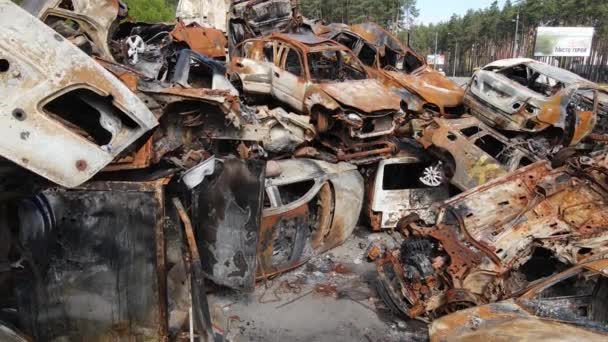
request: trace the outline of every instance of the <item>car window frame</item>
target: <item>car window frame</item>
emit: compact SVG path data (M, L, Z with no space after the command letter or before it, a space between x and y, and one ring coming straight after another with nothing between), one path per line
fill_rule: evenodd
M305 79L307 72L304 64L302 55L298 49L288 44L283 43L279 43L279 53L280 55L279 60L279 64L274 63L278 67L283 71L287 72L301 79ZM298 56L300 64L300 75L297 75L289 71L285 67L288 55L293 50Z

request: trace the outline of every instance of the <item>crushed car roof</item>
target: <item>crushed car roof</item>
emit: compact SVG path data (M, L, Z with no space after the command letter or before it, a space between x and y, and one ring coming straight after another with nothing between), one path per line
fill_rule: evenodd
M504 59L493 62L485 66L484 69L493 68L506 68L518 65L523 64L541 73L542 74L567 84L578 83L587 83L591 84L593 83L569 71L541 62L528 58L513 58L511 59Z
M312 35L298 34L292 34L274 33L266 37L266 39L271 39L282 40L297 46L299 48L304 51L314 51L323 50L328 47L336 49L345 50L347 48L332 40Z

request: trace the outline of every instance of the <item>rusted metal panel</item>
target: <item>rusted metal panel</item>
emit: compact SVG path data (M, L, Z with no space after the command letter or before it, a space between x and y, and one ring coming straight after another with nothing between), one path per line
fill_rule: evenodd
M429 329L431 342L461 341L508 341L519 340L523 341L542 340L550 340L574 342L583 340L588 341L605 341L607 337L605 333L598 332L557 321L539 318L524 310L512 301L507 301L499 303L491 304L470 309L450 315L432 323Z
M382 73L399 84L400 86L421 97L425 102L424 109L434 110L434 107L438 109L439 114L446 115L452 114L457 115L464 113L463 103L464 97L464 89L459 86L443 75L427 66L423 69L414 73L408 74L396 71L383 70Z
M115 171L124 170L143 169L149 167L151 164L153 153L153 139L149 138L143 146L135 151L123 157L116 160L102 170L106 171Z
M350 84L346 83L327 83L321 85L321 89L326 92L340 103L347 106L359 109L367 113L372 113L377 111L398 109L401 101L399 97L393 95L387 96L386 88L380 83L372 79L368 79Z
M9 1L1 1L0 6L0 57L9 63L8 71L0 73L0 82L5 99L0 106L0 110L6 114L2 119L4 141L1 150L3 156L21 166L64 186L74 187L88 180L146 132L157 125L156 119L143 103L125 86L86 55L45 25ZM90 111L83 117L83 108ZM54 163L47 163L50 158Z
M183 22L178 21L171 35L176 42L182 42L188 45L193 50L203 55L213 58L218 58L225 59L227 43L223 33L219 30L211 28L206 28L201 26L193 25L186 26Z
M505 340L544 340L577 341L582 339L592 341L605 340L608 334L605 324L603 309L600 303L606 290L607 278L606 268L608 260L600 259L574 267L536 283L511 299L457 312L432 322L429 328L431 341L449 341L494 340L498 337ZM563 288L576 287L577 283L566 283L573 278L578 282L595 282L591 295L586 294L584 286L579 285L576 291L580 293L574 296L562 296L546 291L554 286ZM590 274L582 275L585 270L590 270ZM578 304L573 307L569 304ZM549 311L544 310L551 307Z

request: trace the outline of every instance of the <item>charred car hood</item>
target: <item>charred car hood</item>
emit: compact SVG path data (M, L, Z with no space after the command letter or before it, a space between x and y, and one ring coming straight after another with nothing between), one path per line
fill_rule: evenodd
M390 91L379 82L373 79L367 79L367 80L330 83L323 83L319 85L321 89L342 105L349 107L358 109L366 113L371 113L379 111L396 110L400 110L401 99L399 96Z
M421 96L426 101L437 105L441 107L454 107L462 104L464 95L464 90L455 83L444 76L435 71L424 68L424 70L415 74L407 74L402 72L392 71L385 71L388 75L400 84Z

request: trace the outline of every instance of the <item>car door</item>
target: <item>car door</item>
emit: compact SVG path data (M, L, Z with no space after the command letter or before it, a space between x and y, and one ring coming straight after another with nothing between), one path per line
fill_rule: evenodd
M273 42L261 40L250 40L243 43L237 47L237 51L229 68L229 73L233 82L235 81L235 77L240 79L242 90L247 93L267 95L271 94L272 82L271 74L276 54L275 44Z
M295 48L281 43L278 53L278 63L275 62L272 72L272 94L275 98L300 112L304 111L304 98L306 89L305 70L302 56Z
M319 244L328 231L331 223L331 215L322 215L315 220L317 209L313 206L318 202L314 201L324 190L329 191L328 197L332 198L331 207L333 207L333 195L330 184L319 177L279 186L267 184L265 205L262 218L258 243L257 262L257 279L263 279L281 273L303 264L309 259L315 242Z
M608 311L604 304L608 288L608 278L597 272L580 268L568 270L561 275L553 277L554 281L549 280L546 286L528 292L518 299L517 303L533 314L541 319L550 321L557 320L562 322L606 328L606 319Z

